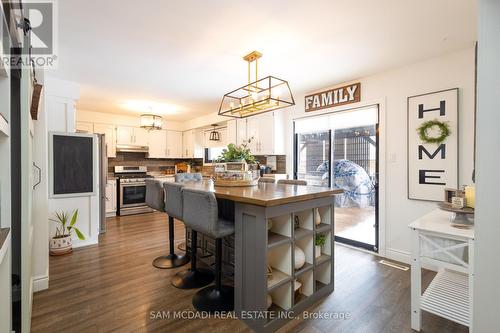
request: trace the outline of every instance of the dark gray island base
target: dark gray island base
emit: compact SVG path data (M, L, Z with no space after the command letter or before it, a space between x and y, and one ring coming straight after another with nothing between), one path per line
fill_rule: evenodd
M228 208L234 205L235 233L234 281L235 295L235 311L237 316L256 332L274 332L319 300L334 291L334 195L342 193L339 189L292 185L260 184L254 187L240 188L214 187L210 181L202 184L185 184L189 187L195 187L213 191L218 199ZM317 234L325 235L325 245L320 248L316 248L314 240ZM268 309L268 295L272 297L272 304ZM296 262L301 267L294 267Z

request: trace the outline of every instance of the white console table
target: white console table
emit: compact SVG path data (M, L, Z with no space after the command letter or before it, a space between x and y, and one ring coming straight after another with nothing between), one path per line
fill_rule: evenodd
M421 328L421 311L423 310L469 327L469 331L472 332L471 324L472 320L472 289L474 276L473 272L474 254L474 229L461 229L451 226L452 213L437 209L409 224L412 233L411 276L411 328L419 332ZM438 272L424 293L421 292L421 266L426 263L438 268ZM456 254L457 250L462 251L465 255L461 256Z

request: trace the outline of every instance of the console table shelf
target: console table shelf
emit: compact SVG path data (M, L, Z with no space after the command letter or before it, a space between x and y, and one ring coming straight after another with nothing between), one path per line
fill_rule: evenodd
M421 309L434 314L448 319L469 327L469 314L470 310L469 303L469 295L468 276L464 274L445 269L441 269L423 294L420 301L420 305Z

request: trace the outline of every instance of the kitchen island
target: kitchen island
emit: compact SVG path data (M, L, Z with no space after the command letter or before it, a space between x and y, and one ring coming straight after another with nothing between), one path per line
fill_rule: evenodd
M266 183L251 187L215 187L212 181L204 181L200 183L185 183L185 187L212 191L225 209L233 210L235 223L235 268L234 277L235 299L235 314L256 332L273 332L316 302L334 290L334 195L342 193L341 189ZM315 237L320 234L324 235L324 244L320 249L315 246ZM268 294L271 298L272 304L268 309ZM296 259L296 248L301 248L298 254Z

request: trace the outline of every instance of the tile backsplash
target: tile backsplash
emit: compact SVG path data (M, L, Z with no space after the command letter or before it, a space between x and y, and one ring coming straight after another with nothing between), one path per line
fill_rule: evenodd
M142 166L144 165L148 167L148 172L160 172L173 173L176 164L183 162L193 161L195 167L199 167L201 170L202 163L202 159L152 159L146 158L145 153L117 153L116 158L108 158L108 172L114 172L114 166Z

